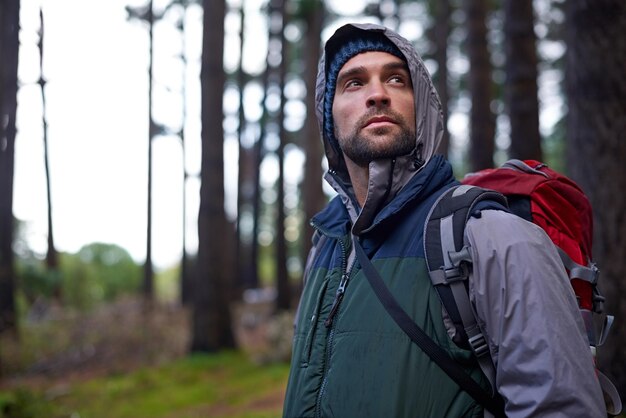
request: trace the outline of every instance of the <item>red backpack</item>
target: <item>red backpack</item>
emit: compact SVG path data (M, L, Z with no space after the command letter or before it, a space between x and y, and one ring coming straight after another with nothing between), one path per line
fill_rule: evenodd
M581 188L569 178L551 169L545 164L532 160L509 160L500 168L483 170L466 176L461 183L498 191L506 196L512 212L542 227L560 251L561 257L568 271L581 310L602 313L604 299L597 290L598 270L592 260L593 217L591 205Z
M467 265L472 263L468 253L464 252L463 233L468 218L476 210L507 205L509 211L543 228L557 247L577 298L588 336L590 347L595 357L595 348L603 344L613 321L613 316L606 315L601 331L597 334L592 316L602 313L604 298L598 291L597 284L599 272L592 260L593 215L591 205L581 188L569 178L534 160L509 160L499 168L482 170L468 175L462 180L462 185L445 193L433 207L426 222L425 239L426 260L431 278L443 304L457 330L459 341L455 340L458 346L471 348L494 389L495 373L484 338L469 307L469 298L466 290L461 292L458 277L468 277ZM622 407L618 392L608 378L598 371L598 375L607 403L607 412L612 415L619 414Z

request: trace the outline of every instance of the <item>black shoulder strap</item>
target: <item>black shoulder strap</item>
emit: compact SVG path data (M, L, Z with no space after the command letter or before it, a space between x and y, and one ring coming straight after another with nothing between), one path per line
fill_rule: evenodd
M440 196L431 209L425 224L424 245L426 260L430 277L444 307L456 330L453 341L461 347L470 349L474 352L481 368L491 384L492 392L496 393L495 382L495 369L491 358L488 344L477 322L475 313L470 301L468 291L468 278L472 263L470 248L464 241L465 226L470 216L483 209L492 208L506 210L507 206L506 198L498 192L469 185L460 185L450 189Z
M362 248L357 238L353 236L353 244L361 267L376 295L389 314L399 326L410 338L418 346L453 380L475 400L496 417L505 417L503 399L498 395L493 397L470 376L435 342L418 326L397 302Z

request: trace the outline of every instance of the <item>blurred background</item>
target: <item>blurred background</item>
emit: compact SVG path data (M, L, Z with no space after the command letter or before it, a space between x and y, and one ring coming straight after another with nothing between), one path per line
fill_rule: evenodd
M293 319L312 230L307 222L335 193L321 180L326 166L314 111L313 91L321 47L337 28L346 22L373 22L387 25L414 43L432 75L443 104L446 130L440 152L451 161L459 178L469 172L499 165L509 158L541 160L580 183L594 207L594 258L601 270L600 289L607 298L606 311L618 317L609 339L598 351L598 364L626 394L625 305L618 302L626 290L626 163L626 79L626 4L621 0L378 0L64 0L1 0L0 11L0 417L95 417L280 416L288 367Z

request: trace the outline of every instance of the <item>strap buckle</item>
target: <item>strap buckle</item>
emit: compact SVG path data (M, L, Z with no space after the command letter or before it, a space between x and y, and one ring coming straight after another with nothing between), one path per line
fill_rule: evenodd
M454 282L466 280L469 276L469 267L467 263L461 263L460 265L449 268L442 268L445 278L446 284L454 283Z
M444 274L447 283L452 283L461 280L466 280L469 276L471 263L472 261L469 246L465 245L460 251L452 251L448 252L448 257L452 266L448 268L442 267Z
M489 354L489 348L486 340L483 334L480 332L475 335L469 338L468 341L471 348L477 357L481 357L485 355Z

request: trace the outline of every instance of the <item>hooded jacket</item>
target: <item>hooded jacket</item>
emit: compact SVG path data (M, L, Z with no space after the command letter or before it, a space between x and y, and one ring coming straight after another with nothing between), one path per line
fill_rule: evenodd
M452 329L445 324L445 315L425 267L422 235L425 218L436 197L457 183L446 160L434 155L443 132L441 104L425 66L410 42L380 25L344 25L329 39L319 66L316 99L318 121L323 132L326 56L331 56L344 40L361 31L381 31L406 55L415 97L416 145L412 154L370 162L368 194L362 208L357 203L342 154L326 135L322 136L330 169L325 177L338 194L311 222L317 230L305 273L305 284L297 314L291 369L284 406L284 417L483 417L483 408L453 382L402 332L383 308L355 260L350 238L355 234L397 301L420 327L485 388L490 387L471 353L456 346L451 339ZM541 229L506 212L484 210L481 217L469 220L465 233L473 255L474 270L469 280L470 296L496 366L496 386L505 401L507 415L514 417L544 416L583 417L606 416L576 301L553 244Z

